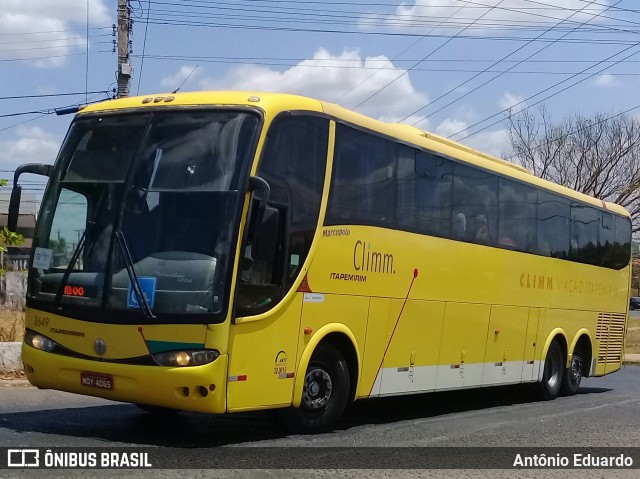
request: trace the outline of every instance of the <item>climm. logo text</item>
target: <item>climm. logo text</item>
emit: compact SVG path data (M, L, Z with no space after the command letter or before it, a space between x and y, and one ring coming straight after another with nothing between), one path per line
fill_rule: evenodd
M394 254L377 251L371 249L371 243L366 243L359 240L355 242L353 252L353 263L355 271L390 274L395 274L394 263Z

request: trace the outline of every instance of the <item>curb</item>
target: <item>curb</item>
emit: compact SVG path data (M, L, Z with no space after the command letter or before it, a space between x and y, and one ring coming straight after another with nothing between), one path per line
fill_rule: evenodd
M22 370L23 367L21 359L21 342L0 342L0 372L7 371Z

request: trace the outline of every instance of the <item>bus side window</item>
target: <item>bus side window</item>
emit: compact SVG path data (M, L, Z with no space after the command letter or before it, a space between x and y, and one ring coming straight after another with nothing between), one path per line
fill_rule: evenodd
M560 196L543 190L538 190L538 221L537 236L538 248L537 253L542 255L566 259L569 257L570 244L570 205L568 200Z
M453 213L464 213L466 220L466 229L462 240L487 245L495 245L498 231L498 177L487 172L457 163L454 165L453 200ZM452 216L451 220L453 224L457 218Z
M600 225L600 220L601 212L592 207L576 203L573 203L571 207L571 245L570 258L582 263L593 264L600 264L597 249Z
M499 220L498 243L500 247L528 252L535 251L537 223L537 191L533 188L511 180L500 178L499 204L500 210Z
M449 237L452 226L459 232L462 223L451 224L452 162L433 154L413 149L402 145L398 159L397 182L397 222L400 227L423 234L428 234L445 238Z
M339 123L336 128L336 142L330 195L325 225L353 224L396 227L396 165L400 146L396 143Z

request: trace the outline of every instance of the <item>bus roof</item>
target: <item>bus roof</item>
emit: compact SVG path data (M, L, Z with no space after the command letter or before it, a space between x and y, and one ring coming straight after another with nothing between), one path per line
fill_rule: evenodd
M166 108L211 105L218 105L258 107L273 117L280 111L304 111L323 112L330 116L422 148L484 168L596 206L601 207L626 216L631 216L624 208L614 203L606 202L532 175L527 169L507 161L476 150L449 139L406 124L388 123L357 113L335 104L297 95L254 91L200 91L196 92L165 93L117 99L90 105L80 111L79 115L95 112L152 108Z

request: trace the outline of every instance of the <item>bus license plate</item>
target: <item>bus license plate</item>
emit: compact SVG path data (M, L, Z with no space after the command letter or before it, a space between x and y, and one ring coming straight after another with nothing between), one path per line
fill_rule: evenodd
M113 390L113 376L109 374L105 374L89 372L82 371L80 376L81 384L88 387L93 387L95 388Z

